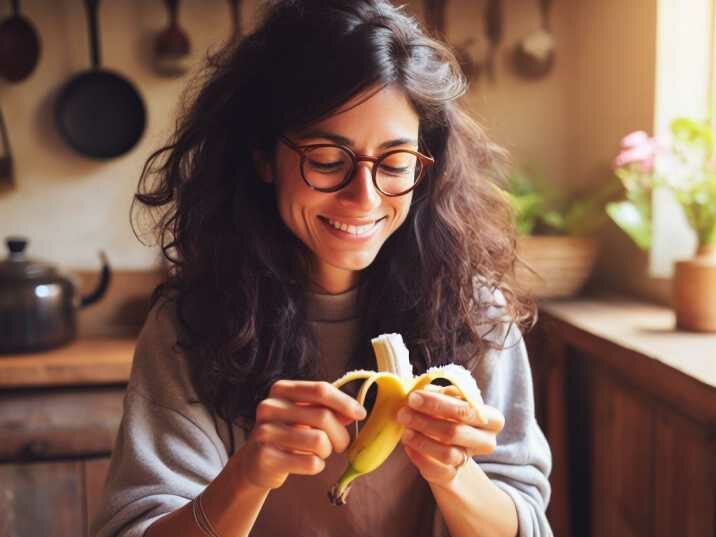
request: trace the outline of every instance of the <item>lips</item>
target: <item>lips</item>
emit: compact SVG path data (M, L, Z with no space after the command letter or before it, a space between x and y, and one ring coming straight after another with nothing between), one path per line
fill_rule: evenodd
M356 220L347 219L343 220L338 219L334 219L319 215L318 217L326 227L334 233L337 233L348 238L360 239L372 237L381 223L381 221L388 217L382 217L376 220L369 220L363 219L359 221L363 224L359 225L350 224L349 222L355 222Z
M351 226L355 226L357 227L369 225L376 223L388 216L383 216L379 218L359 218L339 217L335 217L323 215L318 215L319 218L325 221L329 221L337 222Z

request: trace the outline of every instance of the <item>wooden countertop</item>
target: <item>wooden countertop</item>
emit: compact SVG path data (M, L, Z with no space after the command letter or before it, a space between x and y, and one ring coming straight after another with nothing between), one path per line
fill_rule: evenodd
M136 338L98 337L79 339L63 347L44 352L15 355L0 355L0 388L13 388L47 386L77 385L118 384L126 383L130 373Z
M540 303L540 311L624 349L633 351L675 369L712 388L716 388L716 334L688 332L675 330L675 316L673 310L667 307L614 295L596 296L563 301L545 301Z

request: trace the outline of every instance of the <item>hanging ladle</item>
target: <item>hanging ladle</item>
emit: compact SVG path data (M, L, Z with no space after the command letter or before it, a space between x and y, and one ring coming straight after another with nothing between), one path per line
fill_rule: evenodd
M179 0L165 0L169 16L169 26L159 34L156 39L154 48L155 56L154 66L157 73L163 76L172 77L181 76L189 70L191 62L190 53L191 49L189 37L181 28L178 23L178 8Z
M513 53L513 63L517 74L527 79L536 79L546 76L552 69L555 57L555 44L553 36L549 29L549 11L552 0L538 0L541 18L541 29L533 32L518 42Z
M241 38L242 29L241 10L241 0L228 0L230 9L232 24L232 31L230 39L233 41L235 41Z

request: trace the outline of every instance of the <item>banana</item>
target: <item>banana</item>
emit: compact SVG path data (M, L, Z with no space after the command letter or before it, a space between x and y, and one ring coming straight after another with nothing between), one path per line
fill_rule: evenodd
M411 392L428 386L435 379L446 379L459 391L461 396L478 411L478 419L484 424L488 423L481 410L483 402L477 383L469 371L462 366L452 363L444 366L432 367L420 376L414 376L407 349L400 334L393 333L381 335L371 340L377 363L377 371L360 369L348 372L332 383L339 388L350 382L363 379L363 383L357 396L357 401L363 404L368 391L373 384L377 384L377 396L371 413L349 447L347 453L349 464L344 472L328 492L329 501L334 505L345 505L353 480L375 470L387 459L400 441L404 428L395 419L398 410L406 403L406 399Z

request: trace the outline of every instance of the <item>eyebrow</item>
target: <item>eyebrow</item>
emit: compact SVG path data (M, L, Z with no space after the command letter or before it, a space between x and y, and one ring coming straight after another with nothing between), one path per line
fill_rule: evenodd
M355 142L345 137L331 132L318 129L310 129L312 130L305 131L298 135L298 139L302 140L314 138L323 138L340 145L353 146ZM378 147L378 149L386 149L397 146L404 145L412 145L416 147L419 145L417 140L413 138L398 138L381 143Z

